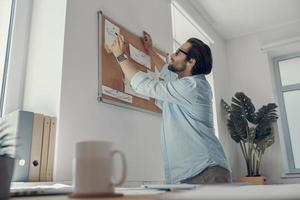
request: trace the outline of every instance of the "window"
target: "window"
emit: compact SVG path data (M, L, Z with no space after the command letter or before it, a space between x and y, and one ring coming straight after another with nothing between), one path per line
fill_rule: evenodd
M173 45L174 51L178 49L180 45L187 41L189 38L193 37L197 38L201 40L205 43L210 46L213 42L213 41L203 30L188 14L176 1L172 1L171 6L172 16L173 38ZM218 137L218 127L216 113L216 106L214 97L213 76L211 72L210 74L206 76L206 77L212 88L213 96L212 103L213 101L213 106L214 124L216 136Z
M0 3L0 116L2 117L4 99L6 82L8 64L9 60L10 47L11 43L11 35L14 10L15 0L1 0Z
M201 40L205 43L209 45L213 43L213 41L203 30L188 14L176 1L172 1L171 5L172 15L173 38L173 41L174 49L178 49L175 47L178 47L188 39L192 37L195 37Z
M278 94L280 112L280 116L282 123L284 144L286 152L286 156L288 163L288 173L300 173L300 143L299 145L300 137L300 122L299 124L300 109L300 54L295 54L297 55L292 55L283 57L275 58L274 61L276 79Z

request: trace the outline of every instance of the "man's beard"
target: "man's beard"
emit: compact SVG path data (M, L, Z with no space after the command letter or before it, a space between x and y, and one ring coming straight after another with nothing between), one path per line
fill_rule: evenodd
M179 72L185 71L186 67L186 65L183 65L179 67L175 67L174 65L170 64L169 63L168 68L169 70L176 73Z

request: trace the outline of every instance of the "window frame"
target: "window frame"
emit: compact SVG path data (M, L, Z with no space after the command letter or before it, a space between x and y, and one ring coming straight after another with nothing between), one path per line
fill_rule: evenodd
M8 71L10 55L11 52L12 36L14 22L14 18L16 6L16 0L11 0L10 14L9 19L8 34L6 44L5 54L3 70L2 83L2 85L0 95L0 117L3 117L3 113L5 98L6 91L6 87Z
M174 14L175 10L181 14L193 27L195 27L198 32L202 35L201 40L210 47L213 43L214 45L214 41L201 27L197 22L193 20L193 18L175 1L177 0L171 0L171 5L170 3L171 11L172 27L172 31L173 51L176 51L181 45L179 41L177 39L176 32L174 24L175 18ZM219 126L217 118L217 103L215 97L215 92L213 74L213 70L210 74L206 75L205 76L209 82L212 90L213 98L212 96L212 100L213 106L212 104L213 112L213 120L215 132L216 137L219 138Z
M31 22L32 13L33 5L33 0L14 0L15 4L12 29L10 34L11 42L9 52L10 55L7 61L7 70L5 88L5 94L2 102L3 106L1 116L4 116L9 113L23 108L23 99L25 87L25 83L26 69L29 46L29 41Z
M293 91L300 90L300 83L296 84L289 85L283 86L280 74L279 63L280 62L282 61L300 57L300 52L295 53L276 57L272 59L274 68L275 76L276 91L277 95L280 113L280 118L282 126L282 133L280 133L284 141L282 142L282 146L285 150L281 152L284 152L283 156L285 159L287 166L286 164L287 169L286 170L285 175L300 175L300 168L296 168L295 166L293 149L292 148L291 138L289 129L288 125L287 114L284 99L284 92L288 92ZM283 134L286 133L288 134Z

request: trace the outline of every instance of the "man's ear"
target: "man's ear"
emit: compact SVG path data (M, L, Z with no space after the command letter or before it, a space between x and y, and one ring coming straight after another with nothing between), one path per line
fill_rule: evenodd
M194 58L190 58L192 59L189 59L188 64L189 62L191 66L194 66L196 64L196 60Z

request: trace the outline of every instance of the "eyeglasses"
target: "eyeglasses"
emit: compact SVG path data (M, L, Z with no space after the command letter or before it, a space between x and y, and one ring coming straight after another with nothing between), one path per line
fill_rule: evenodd
M176 50L175 55L176 56L181 52L187 56L189 56L187 52L184 51L179 48L179 49Z

